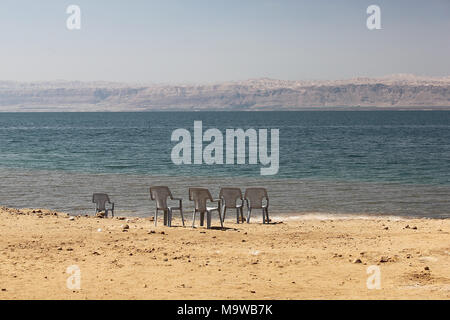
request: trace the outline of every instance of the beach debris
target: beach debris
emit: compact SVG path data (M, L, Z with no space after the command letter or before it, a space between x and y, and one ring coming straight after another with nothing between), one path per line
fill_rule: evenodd
M424 270L429 271L430 269L427 265L424 269Z
M102 230L103 229L99 228L98 227L97 232L102 232Z
M115 219L120 220L124 220L127 218L123 217L118 217Z
M8 290L6 288L2 288L1 290L2 292L6 292Z
M128 224L125 224L121 225L121 228L123 232L125 232L129 230L129 225Z
M165 235L166 233L163 231L160 232L161 235Z
M99 211L96 213L96 217L99 218L105 218L106 216L106 212L104 211Z
M382 256L379 261L381 263L386 263L392 261L392 260L391 258L386 256Z
M420 262L421 261L425 261L436 262L439 260L437 258L430 256L425 256L423 257L419 257Z
M75 217L71 216L69 218L70 221L74 221L75 219Z
M96 255L97 255L97 256L101 254L96 251L95 251L91 254Z
M61 247L58 247L57 250L60 251L64 248Z
M154 234L157 233L153 230L150 230L149 229L148 234Z
M354 264L358 264L362 263L361 259L358 258L353 261Z
M389 230L389 227L385 227L384 230Z

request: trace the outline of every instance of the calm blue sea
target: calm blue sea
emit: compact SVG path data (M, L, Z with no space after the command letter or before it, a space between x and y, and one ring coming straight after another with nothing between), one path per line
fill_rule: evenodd
M148 187L153 184L168 184L176 195L185 198L188 209L187 190L188 186L206 186L216 194L220 186L267 186L271 200L271 211L278 216L296 213L312 214L383 214L405 216L450 217L450 111L300 111L296 112L160 112L138 113L0 113L0 205L16 207L42 207L82 214L92 212L91 197L93 192L107 192L112 196L120 214L143 216L153 211L153 205L148 198ZM195 119L203 121L203 129L216 128L223 132L229 128L280 129L280 169L276 176L260 176L260 165L174 165L171 160L171 151L175 143L171 142L172 130L185 128L192 132Z

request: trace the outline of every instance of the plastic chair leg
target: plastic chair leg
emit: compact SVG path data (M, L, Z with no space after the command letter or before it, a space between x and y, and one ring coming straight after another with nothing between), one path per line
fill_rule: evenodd
M219 218L221 226L221 228L223 228L224 218L223 220L221 214L220 210L218 210Z
M183 211L184 210L180 209L181 219L182 217L182 224L184 228L185 226L185 222L184 218Z
M168 214L167 221L167 226L170 227L171 227L172 221L172 210L168 210L167 216Z
M200 226L204 226L204 220L205 212L200 212Z
M191 220L193 220L192 224L192 228L196 227L195 226L195 220L196 212L194 209L193 215L193 219Z
M206 219L207 217L207 229L211 229L211 212L209 211L208 210L206 215L207 215Z

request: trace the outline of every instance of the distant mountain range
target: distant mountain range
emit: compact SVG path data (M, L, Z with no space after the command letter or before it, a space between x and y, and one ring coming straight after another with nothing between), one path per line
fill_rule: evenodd
M450 108L450 76L437 78L401 74L378 78L358 78L346 80L320 81L288 81L263 78L242 81L195 85L191 84L176 85L156 84L133 84L102 82L75 82L71 81L31 82L0 81L0 111L140 111L163 110L285 110L314 109L337 107L352 107L369 108L374 107L397 108Z

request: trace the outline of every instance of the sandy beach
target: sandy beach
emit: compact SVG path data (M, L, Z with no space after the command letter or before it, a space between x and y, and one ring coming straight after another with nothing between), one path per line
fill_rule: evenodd
M315 219L279 221L263 226L256 215L251 224L235 224L230 216L225 230L181 227L180 220L175 219L172 228L164 227L160 222L157 228L149 218L122 218L104 219L89 217L70 218L67 214L44 210L0 208L0 299L450 299L450 220L396 219L390 218L322 220ZM67 267L75 265L80 269L81 285L79 290L67 288ZM367 268L375 265L380 269L381 289L367 289Z

